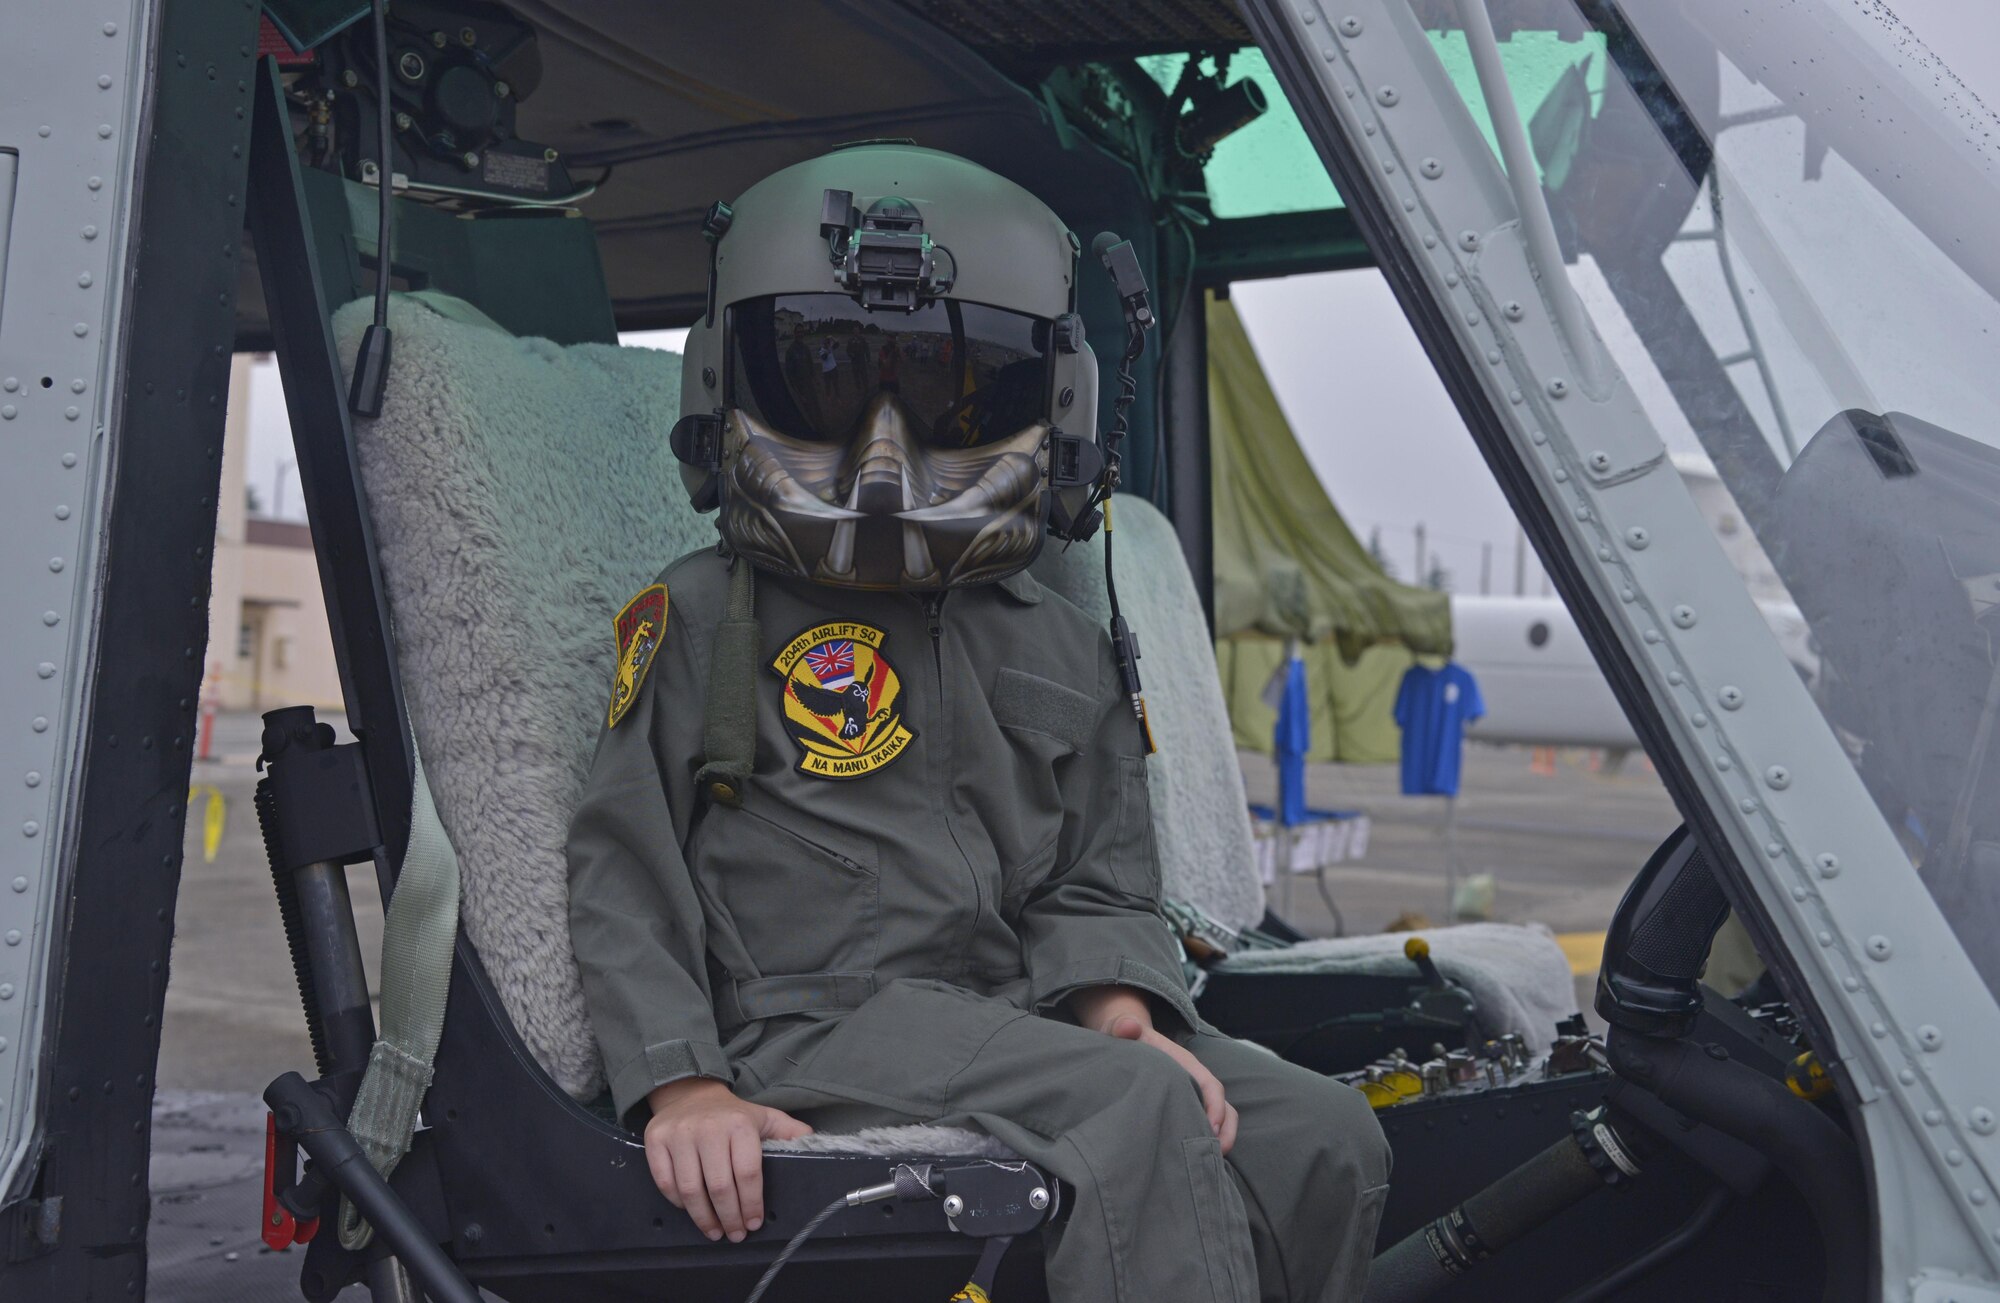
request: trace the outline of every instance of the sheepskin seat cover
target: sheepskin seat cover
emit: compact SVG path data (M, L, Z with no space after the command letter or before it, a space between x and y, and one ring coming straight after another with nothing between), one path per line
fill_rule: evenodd
M1518 1032L1533 1051L1547 1050L1555 1038L1555 1024L1578 1010L1574 980L1567 957L1546 929L1507 924L1477 923L1422 930L1432 957L1443 976L1465 988L1491 1033ZM1403 951L1407 934L1392 933L1305 941L1284 949L1239 952L1223 961L1220 969L1237 974L1309 973L1323 975L1416 976Z
M525 1045L564 1090L581 1099L595 1095L604 1082L569 935L565 840L604 716L614 665L612 616L673 559L714 540L713 523L690 510L665 436L679 405L680 357L657 350L515 338L458 300L397 294L389 304L395 354L380 418L356 421L355 437L410 717L440 818L462 865L462 922ZM372 305L358 300L333 316L340 357L349 368Z
M1149 787L1164 889L1169 897L1194 904L1230 927L1254 926L1265 913L1263 890L1256 872L1244 784L1202 605L1171 522L1148 501L1122 494L1112 504L1117 542L1114 553L1121 608L1141 644L1140 670L1157 751L1148 767ZM1032 568L1033 576L1103 622L1109 620L1101 531L1086 543L1065 546L1051 539Z

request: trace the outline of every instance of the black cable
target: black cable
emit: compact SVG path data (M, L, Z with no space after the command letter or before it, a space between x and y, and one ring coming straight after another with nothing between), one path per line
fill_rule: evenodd
M386 326L391 273L392 197L392 129L390 77L386 28L387 0L373 0L373 29L376 70L378 122L378 261L373 320L377 327Z
M1106 438L1106 466L1093 502L1101 505L1106 519L1104 555L1107 596L1110 613L1110 635L1123 689L1130 701L1139 729L1144 754L1150 755L1157 749L1145 708L1137 665L1139 651L1135 639L1122 615L1116 587L1113 560L1114 527L1110 518L1110 499L1119 482L1121 460L1119 446L1127 432L1130 407L1137 395L1137 385L1132 366L1145 349L1146 325L1134 319L1128 322L1128 346L1118 369L1120 392L1114 403L1113 421Z
M759 1303L769 1287L798 1249L829 1219L848 1205L847 1195L843 1194L821 1210L796 1233L769 1266L746 1299L745 1303Z
M1331 915L1334 928L1335 938L1346 937L1344 917L1334 900L1326 883L1325 866L1321 865L1316 868L1315 873L1317 892Z
M1104 437L1105 470L1081 514L1086 517L1090 510L1106 503L1119 485L1122 460L1120 446L1129 432L1129 410L1138 397L1138 386L1133 366L1145 350L1146 326L1128 319L1128 344L1115 373L1120 391L1114 400L1111 424Z
M380 414L390 361L391 333L386 322L393 267L393 141L386 24L387 0L372 0L378 120L378 222L376 279L373 320L365 331L355 358L348 399L351 412L371 418Z
M1640 1255L1622 1264L1602 1277L1565 1297L1561 1303L1601 1303L1682 1251L1718 1220L1731 1201L1731 1192L1726 1186L1716 1186L1687 1220Z

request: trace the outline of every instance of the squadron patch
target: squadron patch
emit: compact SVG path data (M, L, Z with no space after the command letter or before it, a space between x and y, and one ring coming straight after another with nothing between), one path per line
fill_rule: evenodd
M916 734L901 721L901 680L881 650L886 635L878 629L856 622L834 621L810 627L789 640L770 666L783 682L783 716L786 732L800 748L799 773L828 780L857 779L882 768L904 753Z
M636 700L665 632L668 609L668 592L664 585L655 584L643 590L620 611L614 622L617 650L616 668L607 719L607 727L615 727L629 711Z

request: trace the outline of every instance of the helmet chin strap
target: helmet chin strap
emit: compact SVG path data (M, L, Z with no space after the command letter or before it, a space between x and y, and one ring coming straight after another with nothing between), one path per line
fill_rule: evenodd
M1114 526L1111 500L1120 480L1121 444L1128 431L1129 410L1138 393L1133 367L1145 349L1147 332L1155 323L1144 278L1131 244L1106 231L1093 240L1093 250L1112 277L1120 297L1127 326L1127 344L1116 371L1119 390L1114 402L1111 423L1105 434L1104 470L1083 516L1094 506L1103 512L1105 573L1110 612L1110 636L1121 684L1131 704L1147 755L1157 751L1146 709L1137 663L1141 655L1138 640L1121 613L1113 565Z

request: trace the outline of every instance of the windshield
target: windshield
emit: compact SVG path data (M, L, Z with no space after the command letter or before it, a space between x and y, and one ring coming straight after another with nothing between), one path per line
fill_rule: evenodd
M2000 418L2000 247L1988 230L2000 203L1995 117L1883 5L1835 0L1767 6L1715 0L1620 5L1607 0L1491 0L1507 63L1570 277L1602 340L1648 410L1705 515L1788 646L1786 650L1878 808L1990 985L2000 972L2000 762L1992 754L2000 711ZM1528 91L1510 73L1531 30L1571 40L1573 75ZM1413 0L1413 11L1435 32L1454 6Z

